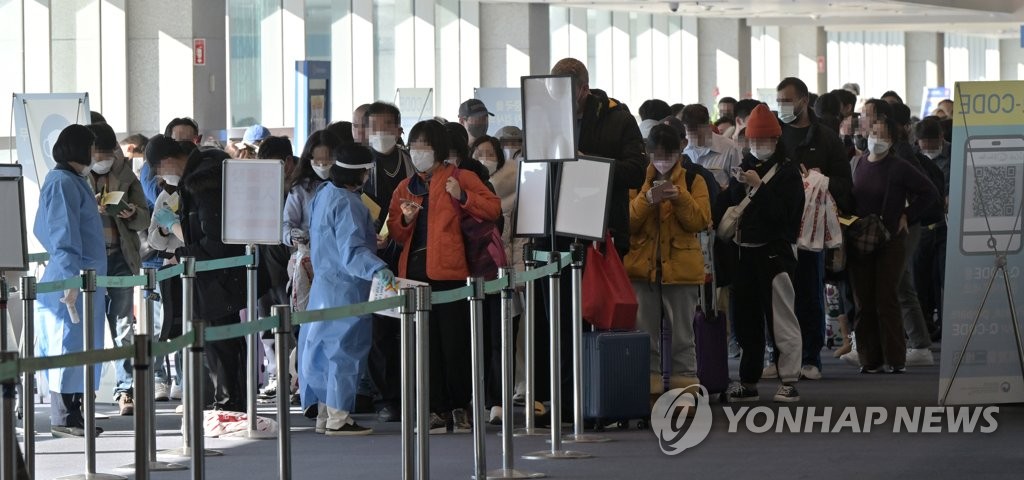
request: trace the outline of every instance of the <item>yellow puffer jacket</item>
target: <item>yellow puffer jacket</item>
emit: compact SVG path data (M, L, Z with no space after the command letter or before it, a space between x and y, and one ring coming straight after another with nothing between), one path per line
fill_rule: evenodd
M667 284L703 284L705 279L704 261L697 234L707 229L711 222L709 195L705 182L699 174L692 181L692 191L686 188L686 170L678 162L669 173L670 181L679 191L679 196L673 200L661 202L659 206L648 204L647 194L657 173L653 165L649 165L645 181L638 194L630 201L630 250L624 261L628 275L633 280L655 282L658 248L660 244L662 263L662 283Z

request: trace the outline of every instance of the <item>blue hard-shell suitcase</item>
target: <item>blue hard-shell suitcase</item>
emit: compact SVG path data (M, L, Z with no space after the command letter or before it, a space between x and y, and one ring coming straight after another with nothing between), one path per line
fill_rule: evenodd
M644 420L650 416L650 339L648 333L632 331L628 332L585 332L583 338L584 416L599 428L613 421L618 421L621 427L631 420Z

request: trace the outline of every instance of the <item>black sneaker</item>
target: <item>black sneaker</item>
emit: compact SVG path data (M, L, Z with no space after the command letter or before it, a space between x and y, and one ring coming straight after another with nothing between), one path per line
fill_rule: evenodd
M309 419L316 419L319 414L319 409L318 404L310 404L303 412L304 416Z
M325 435L330 436L355 436L368 435L373 433L373 429L368 427L363 427L353 422L352 424L347 424L338 429L327 428L325 431Z
M790 403L797 402L801 399L795 386L788 384L784 384L779 387L773 399L776 402Z
M754 388L750 388L742 384L736 384L728 393L729 402L756 402L760 400L758 391Z
M382 423L387 423L400 422L401 420L400 414L396 408L391 406L385 406L380 408L377 412L378 421Z
M452 421L453 427L452 429L453 433L472 433L472 426L467 411L464 409L456 409L452 411Z
M448 432L448 420L441 416L435 413L431 413L429 418L428 429L428 433L431 435L440 434L444 434ZM414 428L414 432L418 433L418 430Z

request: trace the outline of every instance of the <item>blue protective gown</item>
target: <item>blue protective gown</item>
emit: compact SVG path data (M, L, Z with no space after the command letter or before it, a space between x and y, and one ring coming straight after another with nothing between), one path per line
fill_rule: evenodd
M368 299L373 274L386 267L386 263L376 256L376 236L373 220L368 209L362 202L359 194L335 186L328 182L321 186L311 202L310 230L311 262L316 273L311 286L308 310L331 308L364 302ZM299 367L303 408L318 403L323 403L332 408L349 412L353 410L359 380L365 366L372 341L372 321L370 315L330 320L304 325L300 331Z
M107 267L106 249L101 220L94 195L85 178L71 171L58 168L48 173L41 189L33 233L51 257L40 282L58 281L80 276L83 269L94 269L98 276L106 275ZM83 351L83 323L73 324L66 305L60 301L65 295L63 291L39 294L35 306L36 336L36 356L52 356ZM50 391L61 393L84 393L84 367L47 370L46 376ZM103 346L105 322L104 289L98 288L95 295L93 323L94 343L92 348L100 350ZM98 390L101 365L95 365L95 381L90 391ZM84 322L83 296L80 292L77 301L77 311Z

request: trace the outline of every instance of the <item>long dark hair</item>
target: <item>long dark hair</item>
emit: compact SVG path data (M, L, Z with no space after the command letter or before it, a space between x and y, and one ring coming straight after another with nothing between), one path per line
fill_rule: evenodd
M485 143L489 143L495 152L497 161L497 166L496 171L501 169L504 167L506 160L504 156L504 152L501 147L500 141L497 138L485 135L476 139L470 148L471 155L476 149Z
M307 140L296 165L286 183L289 190L299 185L308 180L319 180L319 179L312 167L313 150L320 146L326 146L330 151L333 159L333 152L339 147L341 143L337 136L327 130L318 130L310 135Z

